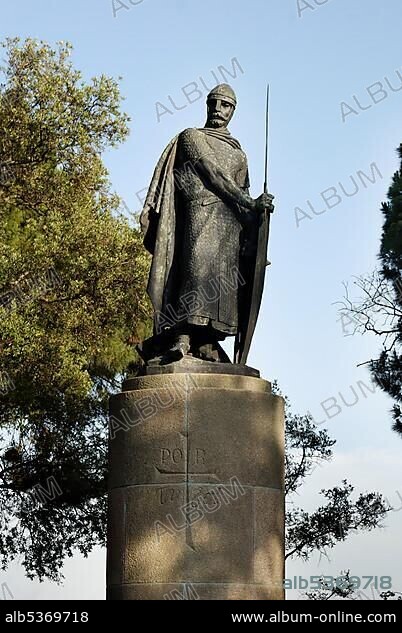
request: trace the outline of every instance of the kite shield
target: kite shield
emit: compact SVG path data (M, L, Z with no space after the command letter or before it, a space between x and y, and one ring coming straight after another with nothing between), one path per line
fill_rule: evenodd
M260 217L260 224L256 238L256 255L253 266L248 260L246 280L245 293L242 298L239 316L239 331L235 340L234 363L239 364L246 364L260 309L262 300L267 262L267 255L270 225L270 220L271 212L263 212Z

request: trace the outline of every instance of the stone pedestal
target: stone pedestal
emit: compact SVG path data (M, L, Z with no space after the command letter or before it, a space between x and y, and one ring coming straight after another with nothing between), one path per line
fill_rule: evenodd
M282 398L272 395L269 383L254 376L205 373L167 373L131 378L124 383L122 393L112 397L110 407L110 468L107 569L108 599L123 600L186 599L257 599L282 600L284 571L284 504L283 481L284 457L284 419Z

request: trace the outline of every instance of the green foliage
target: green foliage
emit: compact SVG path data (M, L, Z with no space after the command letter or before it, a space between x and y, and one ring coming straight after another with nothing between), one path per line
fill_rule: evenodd
M70 61L71 45L60 43L54 49L42 41L13 39L5 42L6 63L1 71L0 99L0 379L0 430L3 449L0 464L0 503L3 508L4 525L0 535L0 554L4 566L20 554L29 575L57 579L63 558L77 548L86 555L96 544L104 543L107 406L108 395L116 389L117 380L136 359L133 345L149 327L149 307L145 292L148 264L139 231L118 212L120 200L111 190L107 172L101 160L101 152L122 142L128 134L128 117L122 113L118 83L102 75L86 83ZM63 491L56 498L27 511L24 504L33 486L44 485L53 477Z
M292 413L289 400L285 397L285 473L286 515L286 559L296 557L307 560L316 552L326 553L338 543L344 541L352 533L371 530L379 526L390 508L381 494L374 492L362 493L357 498L353 498L354 487L345 480L332 489L320 490L326 502L311 513L296 506L294 501L295 495L299 495L306 478L311 475L316 468L332 459L332 448L336 442L330 437L325 429L318 430L310 414L302 415ZM346 582L345 587L336 590L330 597L336 596L342 598L348 597L351 589ZM317 595L328 596L329 589L323 585ZM273 384L273 393L280 394L278 387ZM317 598L314 592L309 599L329 599Z
M382 263L384 276L390 279L394 279L401 278L402 264L402 162L401 167L394 175L388 193L388 202L382 205L384 220L381 243L380 256ZM402 161L402 143L398 149L398 153Z
M312 514L294 507L287 514L287 545L288 551L285 557L298 556L306 561L315 550L323 552L334 547L339 542L345 540L350 533L364 530L368 531L378 526L388 509L380 494L374 493L360 494L356 501L352 500L353 487L344 479L341 485L328 490L322 490L321 494L326 498L326 504L318 507Z
M382 266L367 278L357 278L355 285L361 294L355 302L350 299L347 288L342 312L350 314L350 322L355 324L354 331L363 333L372 332L381 339L382 347L378 358L367 361L373 378L377 385L394 400L392 411L394 421L393 429L402 435L402 162L401 167L394 175L388 193L388 201L382 204L383 224L379 257ZM402 160L402 144L397 151Z
M330 460L332 456L332 447L336 441L330 438L325 429L318 431L311 415L300 415L292 413L288 398L285 398L286 427L285 442L285 495L289 495L296 492L303 483L305 478L312 473L315 467L323 462Z
M394 175L388 194L388 202L382 205L384 220L380 252L380 257L382 264L382 277L390 284L393 297L393 309L394 317L392 321L392 329L391 336L385 332L384 347L378 359L370 364L374 378L381 388L392 397L395 402L393 409L394 424L393 429L402 435L402 161L401 167ZM397 151L402 160L402 143Z

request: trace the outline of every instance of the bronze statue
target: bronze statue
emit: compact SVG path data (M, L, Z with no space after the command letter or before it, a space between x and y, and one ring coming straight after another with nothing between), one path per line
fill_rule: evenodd
M236 95L229 85L221 84L212 89L207 98L207 119L204 129L190 128L177 135L165 149L156 167L141 217L145 246L153 256L148 285L148 292L154 308L154 336L137 347L146 363L167 364L189 356L205 361L231 362L218 342L229 336L235 336L235 363L245 364L260 307L265 269L270 214L273 210L273 197L265 191L258 199L249 196L249 179L246 155L227 129L237 104Z

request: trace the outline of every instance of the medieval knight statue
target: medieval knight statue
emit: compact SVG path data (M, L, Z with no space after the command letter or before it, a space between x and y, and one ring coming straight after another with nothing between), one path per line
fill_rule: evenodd
M165 149L156 167L141 216L141 224L145 235L144 244L153 257L149 276L148 291L154 310L154 335L139 346L139 352L147 364L168 364L188 357L202 361L231 362L219 342L229 336L235 337L234 362L245 365L260 306L265 273L270 214L273 210L273 197L267 191L255 200L250 196L247 158L240 145L227 129L237 104L236 96L230 85L222 84L212 89L207 98L207 120L204 128L189 128L177 135Z

